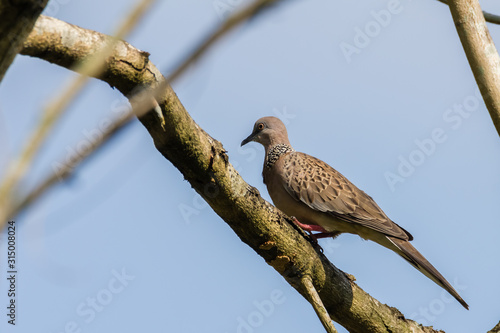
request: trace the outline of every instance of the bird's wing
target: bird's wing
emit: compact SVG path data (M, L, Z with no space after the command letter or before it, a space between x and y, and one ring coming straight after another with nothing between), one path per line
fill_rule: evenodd
M386 235L406 240L414 239L408 232L389 219L371 197L359 189L340 173L323 161L303 153L293 152L283 156L283 185L288 193L295 199L304 203L312 209L330 214L344 221L355 223L382 233Z

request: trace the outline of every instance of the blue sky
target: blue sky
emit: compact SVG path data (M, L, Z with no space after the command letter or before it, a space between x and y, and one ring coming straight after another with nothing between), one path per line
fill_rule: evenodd
M376 200L387 214L415 236L413 243L457 289L470 306L468 312L428 279L387 249L349 234L320 242L333 264L354 276L363 289L382 302L399 308L406 316L448 332L486 332L500 320L497 305L500 294L498 256L500 252L497 206L500 198L500 141L483 102L476 94L476 86L447 7L436 1L291 1L268 12L228 36L173 86L175 91L196 122L223 145L243 178L270 200L260 175L264 150L256 144L238 147L260 116L278 115L287 125L292 146L328 162ZM18 227L18 314L16 328L7 325L4 313L0 325L1 332L66 332L141 331L192 332L199 331L223 333L319 332L323 330L310 305L228 227L190 187L177 170L156 151L144 127L137 121L82 167L70 181L53 189L45 198L15 219ZM4 169L38 119L41 107L75 75L67 70L34 58L18 56L0 86L0 169ZM221 4L233 8L236 0L174 0L159 2L127 40L140 49L150 52L152 62L166 74L219 21ZM23 185L26 190L61 158L65 158L104 119L111 118L127 101L107 84L93 80L59 123ZM52 0L47 14L89 29L110 34L133 2ZM7 284L3 278L0 283L0 308L7 306ZM500 3L482 0L483 9L500 14ZM6 265L5 232L0 241L0 268ZM494 41L499 45L500 27L488 25Z

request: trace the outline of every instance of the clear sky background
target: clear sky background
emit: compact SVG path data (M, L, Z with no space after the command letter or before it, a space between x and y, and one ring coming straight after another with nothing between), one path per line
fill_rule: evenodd
M500 204L500 141L482 100L476 97L476 85L447 7L436 1L387 0L291 1L268 12L228 36L173 87L194 120L211 135L222 142L243 178L270 200L261 178L263 148L254 143L238 148L258 117L274 115L286 122L292 146L328 162L376 200L386 213L415 236L414 244L456 288L471 307L468 312L431 281L387 249L349 234L320 242L330 260L339 268L354 275L363 289L382 302L399 308L405 316L449 332L486 332L500 320L498 304L500 293L498 257L500 253L498 208ZM320 332L324 331L311 306L239 238L195 193L179 172L157 152L144 126L137 121L86 164L70 181L57 187L34 206L16 218L18 246L17 326L7 325L6 243L5 232L0 240L0 332L210 332L219 333ZM75 75L67 70L35 58L18 56L0 86L0 166L3 171L9 158L15 155L39 118L41 107ZM127 40L134 46L151 53L151 61L166 74L205 35L221 20L215 5L242 3L236 0L175 0L159 2ZM126 102L119 92L94 79L59 123L24 185L27 189L63 157L105 118L111 118ZM52 0L45 13L86 28L110 34L130 7L132 1ZM500 14L500 4L495 0L482 1L483 9ZM488 25L494 41L500 46L500 26ZM367 28L371 37L359 37ZM390 17L379 13L392 9Z

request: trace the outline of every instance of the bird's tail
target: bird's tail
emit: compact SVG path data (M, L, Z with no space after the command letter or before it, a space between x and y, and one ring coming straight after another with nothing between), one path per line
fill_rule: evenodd
M430 262L426 260L424 256L417 251L408 241L388 236L386 236L389 240L397 249L397 253L430 279L450 293L462 306L468 310L469 308L468 304L463 300L457 292L450 284L438 271Z

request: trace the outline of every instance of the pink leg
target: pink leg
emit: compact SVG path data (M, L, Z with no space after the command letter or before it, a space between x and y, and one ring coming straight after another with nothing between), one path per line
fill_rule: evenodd
M339 232L329 232L325 229L322 227L318 225L304 224L300 222L294 217L292 215L293 222L302 229L309 232L311 237L315 240L322 238L327 238L332 237L334 238L340 234ZM312 231L317 231L320 233L313 234Z
M306 231L318 231L322 233L327 233L327 230L326 230L322 227L318 225L304 224L300 222L294 217L292 217L294 223L301 228Z

